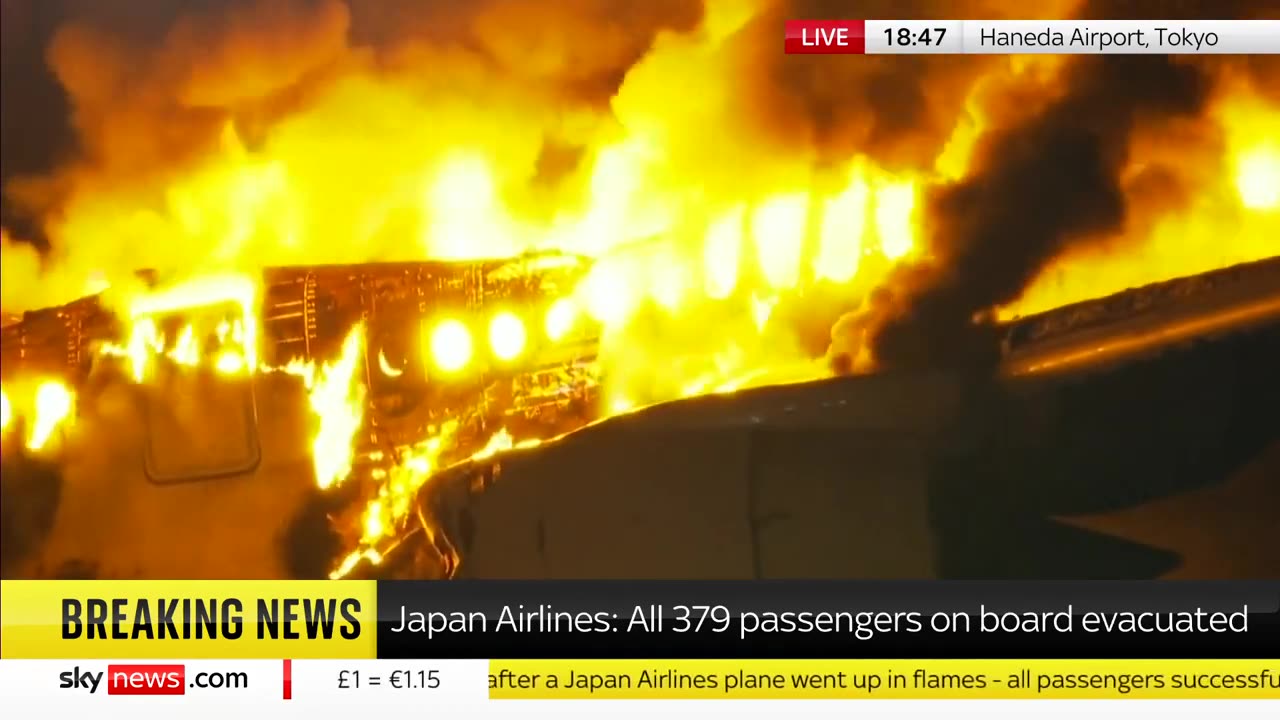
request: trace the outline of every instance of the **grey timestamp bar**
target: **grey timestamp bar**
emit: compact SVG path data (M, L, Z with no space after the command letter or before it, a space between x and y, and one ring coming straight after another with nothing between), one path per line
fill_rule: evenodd
M1087 21L1065 20L908 20L866 20L865 25L865 54L1104 54L1108 55L1159 54L1171 55L1214 54L1280 54L1280 20L1107 20Z

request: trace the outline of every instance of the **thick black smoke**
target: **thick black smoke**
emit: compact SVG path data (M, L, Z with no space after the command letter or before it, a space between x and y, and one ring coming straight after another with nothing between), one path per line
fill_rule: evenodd
M1199 69L1162 56L1086 57L1072 63L1060 78L1066 90L1061 97L1026 122L995 134L982 144L974 163L977 170L956 184L939 188L929 201L927 241L933 256L926 267L917 267L900 283L907 294L891 302L886 315L870 328L870 351L877 365L897 367L923 366L950 359L977 362L992 359L995 347L987 333L974 331L974 315L1016 299L1043 266L1073 244L1099 239L1124 227L1125 199L1119 176L1129 159L1129 140L1138 122L1157 122L1200 112L1207 97L1208 84Z
M1059 95L1039 112L1022 121L990 132L979 145L969 176L954 184L935 188L927 202L925 235L928 259L897 273L860 311L842 318L834 329L830 357L838 372L856 366L855 359L881 367L917 367L953 364L980 365L994 363L998 356L997 329L983 318L996 307L1016 300L1046 265L1072 247L1106 240L1124 229L1128 210L1120 175L1128 162L1135 129L1198 116L1205 110L1214 81L1226 74L1247 76L1265 93L1276 82L1266 72L1275 64L1243 58L1178 58L1166 56L1088 56L1071 59L1058 79ZM1261 3L1244 0L1236 2L1088 2L1075 15L1081 19L1158 17L1173 19L1266 17Z

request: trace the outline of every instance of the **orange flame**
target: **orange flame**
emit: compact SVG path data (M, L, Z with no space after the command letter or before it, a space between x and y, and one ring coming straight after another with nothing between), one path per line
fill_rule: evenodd
M364 339L363 325L357 325L346 337L339 360L331 366L322 367L311 384L309 397L311 410L319 420L320 426L312 445L312 455L318 486L324 490L342 482L350 474L353 458L352 442L363 420L364 386L358 381L357 370Z
M318 422L318 428L311 446L316 484L322 489L328 489L342 483L350 474L354 459L353 443L363 421L364 411L365 385L360 381L358 370L365 339L363 324L358 324L349 331L344 340L339 358L333 364L317 366L314 362L295 359L282 367L265 369L270 372L280 372L300 378L308 392L308 401L311 412Z
M889 168L861 155L822 162L777 151L734 120L738 107L729 91L742 78L727 45L768 2L712 2L699 32L663 35L629 72L607 108L550 105L535 91L476 81L467 59L416 47L375 70L364 52L343 53L349 17L335 9L313 38L325 62L308 66L309 53L271 53L317 85L287 82L251 62L202 74L161 106L206 107L199 100L228 96L226 118L245 107L281 109L258 123L225 121L215 142L154 172L135 172L135 165L75 168L65 204L45 229L57 250L30 297L72 299L89 287L127 294L138 263L179 282L129 297L122 310L130 325L123 345L106 344L102 353L126 360L135 382L146 382L159 362L208 367L225 375L279 370L302 378L319 428L312 444L316 484L329 489L353 474L353 447L365 415L361 362L392 378L402 372L381 355L363 359L364 327L353 327L332 365L295 361L280 369L260 366L259 273L263 265L495 257L549 247L590 255L595 263L584 281L547 309L542 329L510 316L491 317L487 343L501 356L517 362L536 333L558 341L589 318L604 324L600 353L605 379L600 415L617 415L663 400L821 376L826 371L789 321L792 315L821 315L814 299L828 289L853 306L901 264L928 258L923 199L930 183L962 178L985 123L976 111L958 120L945 148L913 169ZM1209 178L1194 202L1109 249L1073 254L1051 265L1002 316L1030 313L1138 285L1273 255L1280 232L1280 112L1247 89L1233 88L1221 97L1213 119L1224 131L1224 177ZM444 424L377 477L354 550L334 572L343 576L362 559L379 562L411 514L413 497L455 448L456 425ZM437 371L472 372L475 339L466 325L445 318L426 338ZM541 183L548 137L572 138L576 158L553 190ZM164 318L223 303L238 308L235 320L218 323L212 344L194 320L174 330ZM1019 59L991 73L1041 95L1045 60ZM35 426L48 434L69 416L73 397L47 389ZM10 269L43 266L4 233L5 300L12 298ZM517 441L503 429L472 457L483 459L538 440ZM421 83L414 52L448 69L449 83ZM112 138L99 149L121 154L152 147L131 137ZM129 137L136 123L92 123ZM119 73L69 73L83 84ZM233 45L251 56L254 42ZM289 88L286 100L267 91Z
M345 577L362 561L379 564L384 554L379 548L397 536L412 513L417 493L439 468L438 464L441 454L451 448L453 438L458 429L457 422L450 422L415 447L408 449L400 460L385 475L373 498L364 508L361 523L361 534L356 548L340 561L331 575L332 580ZM424 526L423 531L432 532L432 527Z
M8 432L20 418L28 420L24 442L25 449L33 452L49 450L59 430L73 423L77 396L66 384L58 380L49 379L34 381L17 378L10 386L0 388L0 430Z
M0 431L7 431L14 418L13 413L13 409L7 392L0 387Z
M162 357L180 366L194 367L209 358L213 368L221 374L228 375L256 371L258 352L257 288L255 280L239 275L209 275L131 297L128 308L131 324L126 344L104 343L100 349L102 355L127 359L133 381L140 383L146 380L156 358ZM170 344L159 329L158 319L170 315L178 315L224 304L237 307L237 316L232 321L222 320L215 327L213 344L202 346L194 324L186 322Z
M26 446L29 450L36 451L43 449L49 441L58 427L70 418L74 408L75 396L65 385L57 381L46 381L38 385L35 396L35 417Z

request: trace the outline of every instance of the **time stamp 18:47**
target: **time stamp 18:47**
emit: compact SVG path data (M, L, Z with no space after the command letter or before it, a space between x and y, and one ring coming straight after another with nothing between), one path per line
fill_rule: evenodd
M947 34L947 27L925 27L914 31L908 27L885 27L883 31L887 47L941 46Z

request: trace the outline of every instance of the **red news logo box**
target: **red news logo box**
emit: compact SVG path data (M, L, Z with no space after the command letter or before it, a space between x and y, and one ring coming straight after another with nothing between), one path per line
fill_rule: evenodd
M865 54L865 22L861 20L792 20L785 23L785 54Z
M181 664L130 664L126 665L109 665L107 670L108 694L113 695L184 695L186 687L185 674L185 666Z

